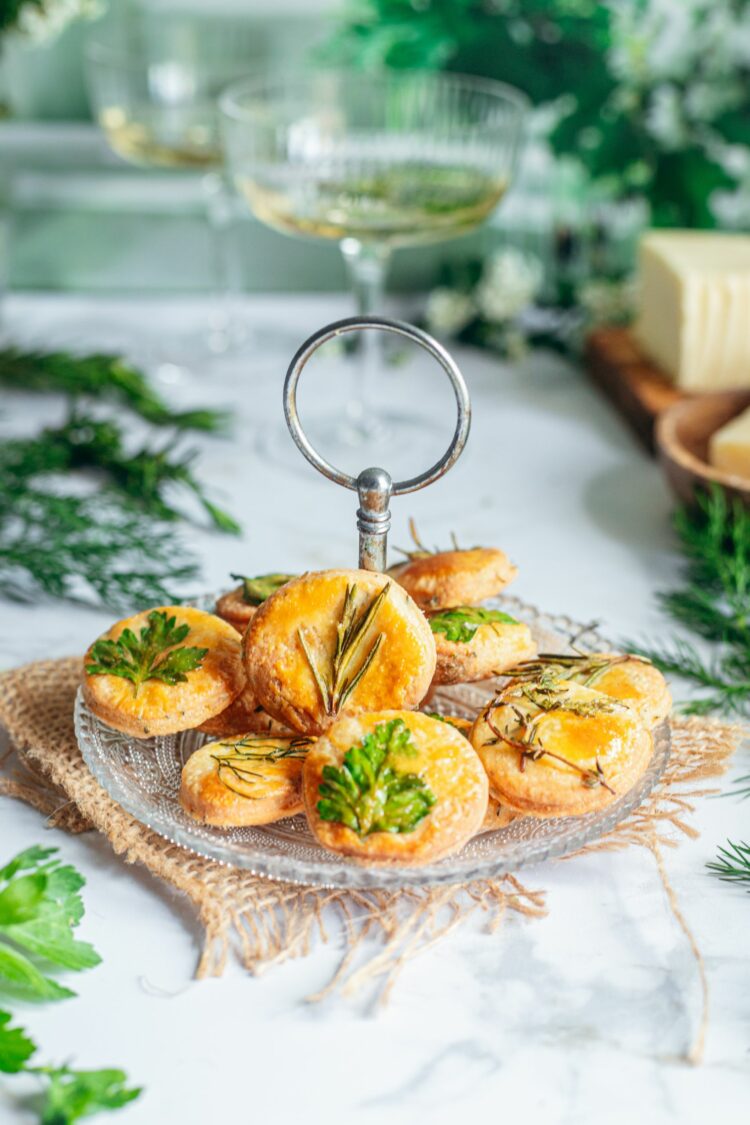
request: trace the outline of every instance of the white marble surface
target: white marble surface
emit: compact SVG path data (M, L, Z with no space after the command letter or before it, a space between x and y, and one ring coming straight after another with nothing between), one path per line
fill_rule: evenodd
M85 873L87 914L80 930L103 954L102 966L71 981L79 998L21 1012L47 1058L74 1059L83 1066L122 1065L147 1091L115 1119L127 1125L221 1121L401 1122L508 1118L572 1125L699 1122L720 1114L724 1123L747 1122L750 1105L750 990L747 972L748 897L709 878L703 866L726 837L747 838L747 806L728 798L702 800L694 820L702 835L667 855L670 874L706 959L711 991L711 1018L704 1066L694 1069L679 1061L697 1023L700 999L694 962L671 915L649 854L632 851L540 866L524 876L529 886L548 889L549 917L539 922L510 917L493 937L470 924L406 967L386 1010L376 1010L368 997L309 1005L304 998L326 982L339 957L334 943L254 980L231 963L221 980L192 981L200 933L188 907L139 869L126 867L92 834L73 839L44 829L38 814L12 800L1 803L0 857L44 838ZM464 542L495 542L506 548L521 568L515 592L527 600L582 620L599 619L612 637L653 635L667 627L654 605L654 592L672 582L677 566L668 524L670 501L659 473L577 371L556 359L536 355L514 369L473 351L460 357L475 402L475 423L466 456L448 478L426 492L394 502L394 543L405 542L407 516L414 513L426 538L441 542L452 528ZM205 587L222 586L230 569L255 572L350 563L355 557L354 498L307 471L274 470L257 454L257 434L280 422L280 383L292 347L321 322L346 313L344 299L254 298L248 312L261 332L254 363L210 374L174 393L182 400L212 399L232 404L236 427L232 440L200 439L203 475L246 524L242 541L195 532L194 547L205 560ZM20 295L7 303L5 326L11 335L44 342L105 336L148 324L195 323L200 303L158 304ZM78 651L108 622L104 613L64 604L0 605L0 667ZM59 415L61 407L3 393L0 403L0 433L19 432ZM438 378L406 366L387 376L419 388L419 401L428 412L443 403ZM29 1121L6 1094L0 1096L0 1122ZM318 409L331 403L323 387L313 396ZM735 764L734 775L749 771L746 756Z

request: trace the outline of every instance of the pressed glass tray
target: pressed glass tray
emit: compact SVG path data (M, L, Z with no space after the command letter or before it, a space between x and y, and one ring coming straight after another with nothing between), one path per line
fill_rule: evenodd
M128 813L161 836L197 854L274 879L308 885L358 888L454 883L490 878L551 858L565 856L609 832L646 798L661 777L670 756L669 724L663 722L654 733L654 750L649 766L633 788L605 810L585 816L547 819L519 818L506 827L483 833L469 841L459 853L428 866L393 868L361 864L329 852L317 845L302 815L262 827L220 828L199 824L183 811L178 801L181 767L193 751L210 739L196 730L141 741L108 727L89 711L79 690L75 711L76 732L82 755L97 781ZM489 608L500 608L530 625L540 651L570 651L571 641L579 651L612 651L612 647L591 626L579 625L564 616L550 617L509 596L485 602ZM429 702L429 710L473 718L492 693L492 682L437 688ZM194 604L212 611L215 598L206 598Z

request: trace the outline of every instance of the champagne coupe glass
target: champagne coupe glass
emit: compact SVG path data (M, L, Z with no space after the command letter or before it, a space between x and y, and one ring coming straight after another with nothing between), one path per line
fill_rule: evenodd
M188 347L193 356L205 352L219 354L240 344L243 335L236 308L239 291L239 265L231 229L236 202L223 171L223 159L218 132L217 98L222 88L252 67L257 34L252 22L224 14L209 15L193 11L128 8L93 32L86 45L86 73L94 113L112 149L126 161L139 167L200 172L206 213L213 235L213 272L220 299L199 339L169 341L166 351L176 354ZM166 382L179 378L179 364L167 363L157 366Z
M293 74L248 78L227 89L220 99L223 138L229 167L239 190L258 219L284 233L337 240L345 259L360 315L379 313L389 261L394 248L451 239L473 229L489 216L509 187L516 164L528 104L524 95L502 83L452 74L402 70L371 72L311 69ZM379 332L363 332L353 392L334 433L317 428L327 454L389 441L417 441L425 425L407 412L391 414L378 406L378 390L382 394Z

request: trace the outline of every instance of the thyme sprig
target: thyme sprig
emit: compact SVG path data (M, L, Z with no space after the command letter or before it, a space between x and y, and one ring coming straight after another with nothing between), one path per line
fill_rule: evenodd
M390 589L389 583L357 613L356 607L357 583L347 585L342 611L336 629L336 642L333 654L321 660L316 656L304 629L299 627L298 636L319 691L326 715L333 716L337 715L370 667L384 639L384 633L378 634L358 666L354 666L364 650L367 636Z
M750 511L737 499L732 499L717 485L712 485L708 491L697 496L695 506L678 508L673 522L685 557L682 588L661 594L660 601L672 619L713 645L707 655L687 639L676 637L663 644L631 646L666 673L678 677L703 692L683 706L687 712L701 714L717 710L750 718Z
M257 799L255 795L245 789L238 789L231 781L236 781L248 787L259 781L265 780L262 771L252 769L252 764L273 764L290 759L304 759L313 740L305 737L292 738L287 744L280 745L262 735L257 737L247 736L231 744L230 753L210 755L217 764L218 777L226 787L239 796L249 799ZM230 745L222 742L223 746Z
M179 412L173 411L151 386L143 373L119 356L106 354L75 355L65 351L48 352L23 350L18 348L0 348L0 386L25 392L45 393L56 392L65 394L74 399L85 398L108 400L127 407L150 423L160 426L167 425L183 430L215 431L224 427L227 420L226 414L210 409L197 409Z
M413 772L403 772L398 769L398 758L414 758L418 752L412 740L412 733L402 719L398 718L377 725L360 743L353 746L345 753L341 769L327 764L323 768L317 810L322 820L341 823L363 837L375 832L403 833L412 832L436 804L436 798L423 779Z
M541 653L535 657L521 662L505 671L504 675L518 681L538 679L550 670L558 679L576 682L583 686L592 687L610 667L636 659L649 664L644 656L618 655L604 655Z
M176 616L168 616L166 612L154 610L148 614L148 624L141 628L138 636L129 628L124 629L116 640L100 639L91 646L91 661L85 666L88 675L115 675L133 682L133 692L136 696L141 685L148 680L156 680L171 686L187 681L187 672L199 669L209 649L181 645L190 633L188 624L176 625Z

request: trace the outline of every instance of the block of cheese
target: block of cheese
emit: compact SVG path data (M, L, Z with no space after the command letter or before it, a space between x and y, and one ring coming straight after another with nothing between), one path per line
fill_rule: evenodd
M723 472L742 478L750 483L750 408L732 419L712 435L709 444L709 460L712 465Z
M719 232L666 230L648 232L641 240L639 255L639 291L636 336L642 350L669 377L686 390L711 390L750 385L750 236Z

